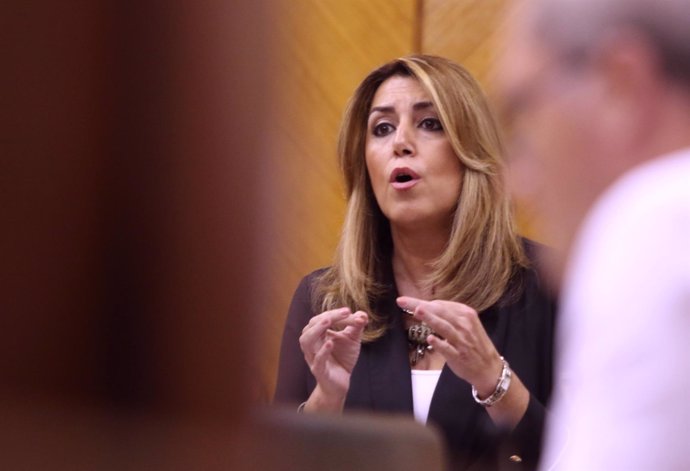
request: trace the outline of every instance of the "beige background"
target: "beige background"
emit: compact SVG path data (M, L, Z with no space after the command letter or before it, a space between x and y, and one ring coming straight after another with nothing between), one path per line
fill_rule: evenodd
M487 88L490 84L490 64L495 53L497 36L505 22L504 10L508 0L283 0L276 4L275 31L278 42L273 60L277 64L270 91L274 108L266 111L265 125L269 138L263 184L270 213L262 223L270 248L262 271L265 275L265 291L257 301L266 317L260 342L266 355L262 363L257 394L260 400L268 400L273 394L281 332L292 294L301 277L315 269L329 264L336 246L344 211L343 189L337 170L335 149L338 126L347 99L367 73L383 63L402 55L419 52L446 56L466 66ZM530 235L529 219L523 209L518 219L522 232Z

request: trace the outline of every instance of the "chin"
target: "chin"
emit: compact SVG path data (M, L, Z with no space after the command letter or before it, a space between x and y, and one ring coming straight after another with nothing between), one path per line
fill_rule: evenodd
M388 218L391 225L401 228L419 228L424 226L428 227L437 224L440 218L436 217L431 217L426 214L415 213L409 210L405 211L401 211Z

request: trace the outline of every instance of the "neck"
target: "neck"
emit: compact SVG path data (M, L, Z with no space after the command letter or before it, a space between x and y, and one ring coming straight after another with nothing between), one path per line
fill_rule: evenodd
M450 229L436 230L408 230L391 226L391 232L393 243L393 256L392 260L393 272L399 294L424 299L433 299L433 287L427 286L426 281L432 273L433 264L442 253L448 241Z

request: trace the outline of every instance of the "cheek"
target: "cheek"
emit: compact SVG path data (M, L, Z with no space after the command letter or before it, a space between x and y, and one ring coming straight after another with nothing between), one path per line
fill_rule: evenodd
M365 163L370 184L377 199L380 197L380 193L384 190L385 185L387 182L387 178L385 174L385 163L382 159L378 157L376 152L367 147L365 151Z
M365 161L367 169L370 175L374 175L379 174L384 170L384 161L381 150L375 145L367 141L365 148Z
M454 174L460 172L461 164L459 159L456 155L449 141L446 138L438 140L420 152L431 157L432 164L439 172L451 172Z
M592 142L591 123L587 115L571 108L554 107L536 115L524 127L521 141L516 153L514 166L518 168L518 174L524 181L531 181L541 187L547 182L557 181L568 177L571 172L572 167L582 160L582 156L587 154Z
M596 117L586 110L571 109L572 113L567 116L553 116L548 127L541 141L536 144L540 147L539 154L544 163L546 177L553 180L566 182L583 174L583 170L588 173L587 163L591 158L599 140L599 131Z
M444 181L440 188L447 196L448 199L457 201L460 194L464 170L463 166L452 150L449 143L448 146L440 150L444 156L442 163L438 166L437 171L439 175Z

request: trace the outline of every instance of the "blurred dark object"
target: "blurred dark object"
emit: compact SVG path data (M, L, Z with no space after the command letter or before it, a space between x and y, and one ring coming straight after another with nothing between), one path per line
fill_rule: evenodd
M154 465L167 469L188 451L192 467L208 469L214 463L225 470L236 458L232 439L244 431L254 356L252 349L253 295L261 295L256 283L263 241L257 236L259 177L262 147L266 139L258 120L265 111L268 41L266 0L202 1L175 3L152 0L132 2L76 0L65 3L11 0L2 3L0 158L0 274L0 441L12 447L0 454L1 469L134 469ZM153 443L139 456L138 448Z
M442 471L445 467L441 436L436 430L418 423L406 416L368 415L356 415L336 416L309 414L298 414L291 410L274 409L265 411L258 415L256 433L261 438L251 470L295 471L299 470L360 471L417 471L421 470Z

